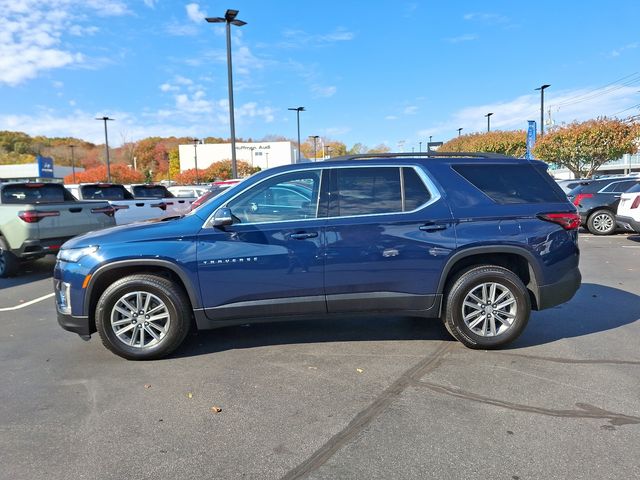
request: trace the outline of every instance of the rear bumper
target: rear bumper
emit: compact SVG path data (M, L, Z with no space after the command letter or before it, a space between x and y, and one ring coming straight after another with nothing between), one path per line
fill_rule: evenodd
M552 284L544 285L539 287L537 302L538 310L547 309L566 302L572 298L581 285L581 274L577 266L564 275L561 280Z
M616 216L616 222L618 227L623 229L627 231L640 232L640 222L631 217L623 216Z
M57 316L58 322L61 327L66 330L77 334L83 337L88 337L96 330L92 329L88 316L75 316L62 313L58 311Z

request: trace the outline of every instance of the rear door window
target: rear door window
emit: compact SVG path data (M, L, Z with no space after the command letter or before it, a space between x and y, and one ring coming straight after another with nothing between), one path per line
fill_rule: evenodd
M558 202L565 201L546 180L534 166L523 164L519 165L497 164L479 164L477 165L456 165L452 168L470 183L494 201L501 204Z
M155 198L159 199L164 198L173 198L174 196L166 187L159 185L140 185L134 186L132 188L134 196L138 198Z
M84 185L80 187L82 192L82 198L89 200L129 200L134 198L122 185Z
M336 184L338 196L337 203L337 216L351 216L402 212L402 203L400 173L400 168L394 167L364 167L362 168L336 168Z

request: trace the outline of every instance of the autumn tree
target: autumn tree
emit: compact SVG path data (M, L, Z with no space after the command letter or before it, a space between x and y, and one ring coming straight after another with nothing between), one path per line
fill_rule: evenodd
M215 162L205 169L199 169L197 179L202 183L207 183L220 180L227 180L232 178L231 160L222 160L224 161ZM237 161L238 178L244 178L249 176L261 170L259 167L253 167L248 163L244 161ZM182 172L173 177L178 183L185 184L192 184L196 183L196 169L190 169Z
M623 155L637 150L638 125L619 120L604 117L583 122L574 122L566 126L554 128L537 141L534 151L535 157L566 167L578 178L583 178L592 176L600 166L609 161L619 158Z
M123 164L114 164L110 166L111 180L114 183L121 183L125 184L132 183L139 183L144 181L144 175L140 172L135 171L128 166ZM107 170L106 165L101 165L96 167L88 169L83 172L76 172L75 176L77 183L107 182ZM73 183L73 175L69 175L64 178L65 183Z
M440 148L441 151L450 152L487 152L496 153L518 157L524 156L526 152L526 132L522 130L510 131L497 131L469 134L456 137L444 143Z

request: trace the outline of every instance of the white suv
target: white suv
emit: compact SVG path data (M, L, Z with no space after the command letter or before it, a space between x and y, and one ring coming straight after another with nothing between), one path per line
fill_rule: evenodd
M632 231L640 233L640 184L636 184L625 193L621 194L616 216L616 222L618 226L628 231Z

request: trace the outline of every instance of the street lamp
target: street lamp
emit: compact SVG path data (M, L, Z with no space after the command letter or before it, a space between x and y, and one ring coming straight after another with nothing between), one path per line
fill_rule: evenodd
M429 141L427 145L427 152L430 152L431 150L431 146L432 136L429 136Z
M325 158L330 158L330 154L331 148L332 147L324 145L324 154Z
M491 113L487 113L485 116L487 119L487 132L490 132L490 118L493 114L493 112L489 112Z
M229 109L231 138L232 159L232 178L237 178L237 171L236 150L235 146L236 142L235 131L234 110L233 91L232 68L231 43L231 24L240 27L247 23L236 18L239 11L228 9L224 17L210 17L205 20L210 23L226 23L227 58L228 70Z
M421 153L422 149L422 141L420 141L419 144L419 153Z
M305 107L296 107L292 108L288 108L288 110L292 111L296 111L297 119L297 135L298 145L297 162L299 162L300 158L300 117L299 115L301 111L305 111Z
M457 129L458 133L458 137L461 136L461 132L463 129L463 127L461 127Z
M313 138L314 146L314 161L317 161L317 141L319 137L318 135L312 135L314 136L310 136L310 138Z
M550 86L549 84L545 84L535 89L540 91L541 106L540 109L540 136L544 136L544 90Z
M68 145L69 149L70 147L71 153L72 170L73 180L74 185L76 182L75 171L75 167L74 150L76 147L76 145L73 145L72 144Z
M107 171L107 183L111 183L110 168L109 147L108 144L107 121L111 121L115 120L107 116L103 116L95 119L104 121L105 141L105 151Z
M266 158L266 167L268 170L269 166L269 152L265 152Z
M194 158L196 174L196 185L199 184L199 175L197 163L197 147L199 140L200 139L194 138L192 140L194 147Z

